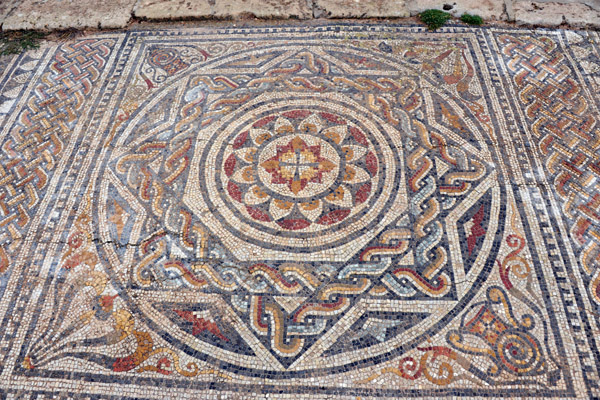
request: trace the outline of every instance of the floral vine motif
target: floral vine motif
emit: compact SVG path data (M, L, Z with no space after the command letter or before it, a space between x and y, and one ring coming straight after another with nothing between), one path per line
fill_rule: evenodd
M501 261L497 260L499 275L504 287L492 286L487 289L487 300L473 305L463 316L460 328L447 334L448 341L457 349L470 354L479 354L488 357L493 363L486 373L477 370L483 376L487 376L493 380L504 372L520 378L547 375L548 385L555 385L560 378L562 366L556 360L550 351L547 322L539 305L543 301L532 288L533 280L532 269L527 259L521 253L527 244L516 222L516 207L512 203L513 215L510 222L514 233L507 236L506 243L512 251ZM529 309L533 314L523 313L519 320L515 315L508 295ZM486 346L480 347L468 346L467 336L476 337ZM536 321L542 325L537 331L543 335L543 346L536 337ZM519 288L525 288L526 293Z
M390 367L382 369L379 373L374 374L364 380L356 382L359 384L366 384L388 373L394 374L404 379L411 380L416 380L423 377L433 384L440 386L446 386L458 379L473 379L466 375L456 373L453 364L457 364L465 370L469 370L471 363L465 358L451 348L443 346L429 346L416 348L423 353L417 362L414 357L410 356L403 358L399 361L398 367Z
M154 66L162 69L166 72L167 76L171 76L184 69L188 68L189 64L184 61L179 55L177 51L173 49L164 49L154 48L150 53L149 63Z
M147 62L151 66L144 70L144 73L153 75L153 81L160 83L182 71L188 68L193 64L208 59L211 55L204 50L190 47L174 48L166 48L154 47L149 50Z
M457 350L471 355L487 357L492 363L486 372L472 365L471 370L481 379L492 384L498 384L506 379L499 379L503 375L509 374L518 378L520 383L527 378L546 375L548 384L554 386L560 378L561 373L559 364L554 360L548 348L547 328L540 311L534 303L529 300L522 302L542 321L545 347L541 345L539 339L535 336L536 322L534 315L523 313L520 318L516 316L512 305L505 290L498 286L492 286L487 289L486 300L472 305L462 317L460 327L449 332L446 337L448 342ZM551 369L556 365L558 369Z
M470 91L472 81L475 75L475 67L467 56L468 52L463 44L455 44L451 46L445 45L443 49L438 45L427 43L427 46L420 43L412 43L410 47L405 47L405 45L396 43L388 43L384 41L379 44L376 49L384 53L391 53L400 54L407 59L416 64L420 64L422 70L439 84L444 84L452 87L459 98L472 102L478 100L481 96Z

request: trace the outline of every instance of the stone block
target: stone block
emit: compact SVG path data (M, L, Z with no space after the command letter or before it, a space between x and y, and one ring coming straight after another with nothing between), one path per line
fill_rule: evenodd
M520 25L536 25L550 27L558 26L564 23L574 27L582 28L587 27L600 27L600 12L585 4L579 3L538 2L524 1L518 1L514 4L515 16L515 22Z
M409 16L409 11L407 8L404 0L314 0L315 10L315 17L346 18L359 18L382 17L405 17Z
M547 0L536 0L536 2L541 3L557 3L578 4L584 4L588 6L593 9L600 11L600 0Z
M0 2L0 26L2 25L4 21L7 16L17 5L17 1L15 0L3 0L1 1Z
M428 9L438 9L443 10L457 17L465 13L478 15L485 20L506 20L507 16L503 0L417 0L413 0L406 3L411 15L415 15Z
M173 0L139 0L134 9L134 16L150 20L171 20L197 18L231 19L250 15L260 18L293 18L306 19L312 17L312 11L305 0L191 0L187 1Z
M135 0L105 0L101 1L93 0L22 0L18 5L6 18L3 24L3 30L46 30L74 28L78 29L89 28L121 28L126 26L130 19Z

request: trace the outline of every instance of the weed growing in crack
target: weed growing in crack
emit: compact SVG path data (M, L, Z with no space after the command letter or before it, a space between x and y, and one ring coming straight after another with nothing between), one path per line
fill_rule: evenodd
M426 26L427 24L428 29L432 31L437 29L441 27L451 18L451 14L440 10L434 9L426 10L419 14L419 18Z
M483 20L480 16L476 15L472 15L467 13L464 13L460 18L462 22L463 22L470 25L476 25L478 26L483 24Z
M16 32L4 32L0 33L0 56L3 55L20 54L20 53L31 49L35 49L39 48L39 41L47 35L44 33L32 31L18 31Z

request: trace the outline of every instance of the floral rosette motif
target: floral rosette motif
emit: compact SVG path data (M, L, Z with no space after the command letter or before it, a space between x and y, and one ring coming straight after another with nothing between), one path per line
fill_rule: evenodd
M268 227L297 231L314 232L349 219L363 210L376 189L378 177L378 163L373 146L362 131L350 121L330 113L307 110L293 110L263 117L237 135L230 149L225 154L223 165L223 186L236 208L250 219Z

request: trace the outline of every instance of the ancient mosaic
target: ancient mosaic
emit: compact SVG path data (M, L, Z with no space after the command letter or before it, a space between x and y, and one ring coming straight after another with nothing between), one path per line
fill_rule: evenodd
M431 34L421 27L333 24L308 28L296 26L237 29L191 29L98 34L44 46L39 50L4 60L0 78L0 392L1 398L279 398L334 399L473 396L584 398L600 396L600 125L600 34L587 32L450 27Z

